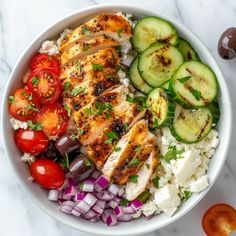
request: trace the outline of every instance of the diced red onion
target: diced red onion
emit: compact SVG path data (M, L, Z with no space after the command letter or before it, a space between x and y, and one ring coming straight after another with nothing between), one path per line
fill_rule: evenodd
M147 221L151 219L152 218L154 214L147 216L146 217L143 213L141 216L141 218Z
M63 193L62 198L64 200L70 200L71 198L71 196L67 194Z
M132 201L131 205L136 212L141 208L142 204L142 202L138 200L133 200L135 201Z
M91 206L85 202L84 201L80 201L75 207L77 211L78 210L80 213L84 214L90 210Z
M58 199L59 193L61 193L57 190L52 189L54 190L49 190L48 195L48 199L51 201L57 201Z
M66 211L67 211L71 212L73 208L73 206L65 204L62 204L62 206L60 206L60 208L63 212Z
M95 196L90 193L86 194L86 195L83 200L84 201L91 206L92 206L96 203L97 199Z
M112 211L110 209L106 209L102 214L102 219L105 224L107 220L107 218L108 216L112 214Z
M63 184L58 190L60 191L64 189L68 186L68 179L66 177L65 180Z
M80 192L76 193L76 195L74 197L74 201L79 201L83 200L86 194L87 193L81 192Z
M122 214L121 216L117 217L117 220L123 222L128 222L132 220L133 218L131 214Z
M92 178L97 179L98 179L101 174L97 171L94 171L91 176Z
M92 183L84 183L82 187L82 191L87 192L93 192L94 188L94 184Z
M121 199L117 197L116 196L113 200L117 202L118 203L120 203Z
M72 208L77 204L75 202L71 201L64 201L62 204L62 206L66 206L64 205L71 206Z
M98 216L93 217L95 218L89 219L90 222L94 223L98 221L100 217Z
M60 211L66 214L71 214L71 210L67 210L66 207L62 206L60 206L59 209Z
M81 214L78 210L77 211L75 207L73 210L72 208L71 214L77 217L79 217Z
M75 186L71 185L67 187L64 191L64 195L74 196L78 191L78 190Z
M121 64L128 67L130 66L134 58L134 57L130 55L124 55L126 54L122 55L121 60Z
M108 189L110 192L116 196L118 193L120 188L118 188L120 187L114 184L111 184Z
M128 207L123 207L122 211L124 212L122 213L129 214L134 214L135 212L134 208L131 206L126 206Z
M66 187L75 186L76 186L75 180L72 178L68 178L68 186Z
M112 226L117 224L117 218L112 214L108 216L106 222L106 223L108 226Z
M84 183L90 183L94 184L96 180L97 179L91 178L89 178L85 180L84 179Z
M96 205L103 209L105 208L106 202L102 200L98 200L96 203Z
M111 193L107 191L102 191L104 192L100 192L96 194L96 197L100 200L110 201L110 200L114 199L114 195Z
M109 182L105 176L102 175L96 180L95 185L95 190L98 192L100 192L104 189L109 185Z
M112 208L113 209L115 208L120 204L116 202L117 201L111 200L108 204L108 206Z
M59 206L61 206L65 200L59 199L58 198L58 202Z
M126 54L131 50L132 46L129 40L122 42L121 45L122 49L122 53Z
M83 214L83 218L89 220L87 219L91 219L95 217L96 215L96 214L93 210L89 210L87 213Z
M121 217L119 216L123 215L122 208L121 206L117 206L113 211L116 216L117 217Z
M103 213L104 209L100 208L98 205L94 205L92 208L92 210L96 213L100 215Z
M58 199L62 199L63 193L63 191L59 191L58 198Z

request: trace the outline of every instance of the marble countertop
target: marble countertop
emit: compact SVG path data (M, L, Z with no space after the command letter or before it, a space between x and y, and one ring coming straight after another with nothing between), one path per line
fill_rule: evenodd
M14 65L22 52L35 36L40 33L43 29L63 16L79 9L96 4L108 3L112 0L42 0L38 1L22 0L0 0L0 94L2 94L9 75ZM217 53L217 45L218 39L223 30L228 27L233 26L236 21L236 1L232 0L188 0L121 0L112 2L136 4L148 8L156 9L160 12L175 18L181 22L201 38L203 42L207 45L216 58L224 72L231 93L233 104L233 110L236 111L236 60L229 61L225 61L220 58ZM57 222L42 212L24 192L18 182L7 160L1 141L0 146L0 222L0 236L61 236L65 235L70 236L89 236L88 234L82 233L68 227ZM194 236L204 235L201 226L201 218L206 209L216 202L226 202L236 207L236 138L235 134L232 138L231 148L225 165L220 175L215 184L206 196L192 211L182 218L174 223L158 231L146 235L149 236L169 236L176 235L186 236L190 234ZM234 125L233 135L236 133L236 125Z

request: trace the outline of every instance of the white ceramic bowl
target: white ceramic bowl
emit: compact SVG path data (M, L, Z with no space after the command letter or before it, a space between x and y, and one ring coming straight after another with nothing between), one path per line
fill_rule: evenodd
M1 112L2 118L2 126L1 128L3 136L5 149L11 165L25 190L35 201L42 210L60 222L82 231L102 235L134 235L141 234L159 229L173 222L187 213L200 201L212 186L220 172L224 164L229 146L232 127L232 111L229 94L224 78L220 69L210 52L198 38L180 23L171 18L158 13L158 12L141 8L136 6L120 5L100 5L80 10L60 20L56 23L48 28L33 41L21 56L13 70L5 90ZM195 194L185 203L180 207L174 215L170 218L163 214L154 217L149 221L145 221L140 219L127 223L121 223L114 227L108 227L100 222L93 224L81 219L61 213L58 209L58 206L47 199L47 191L26 180L30 175L27 166L19 160L21 155L14 142L13 135L13 131L9 123L8 100L9 94L22 85L21 79L27 69L30 60L35 54L44 40L56 37L62 30L68 27L79 25L88 19L98 14L106 12L117 12L121 11L127 13L131 13L135 16L140 17L155 15L170 21L176 28L179 34L189 41L200 55L201 59L213 69L218 79L220 87L219 100L221 111L221 117L218 128L220 135L221 142L215 154L210 163L208 174L210 183L209 188L199 194Z

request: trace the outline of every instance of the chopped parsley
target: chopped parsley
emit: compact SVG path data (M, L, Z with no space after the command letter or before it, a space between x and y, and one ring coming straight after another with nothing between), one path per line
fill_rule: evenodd
M199 101L201 98L201 92L191 87L190 86L189 90L193 96L194 96L197 101Z
M152 119L153 121L153 128L157 128L159 126L157 117L155 116L154 115Z
M31 121L33 120L28 120L30 121L27 121L28 126L30 130L41 130L42 128L41 124L39 123L35 123L35 124Z
M115 152L119 152L121 149L121 147L115 147L114 150Z
M87 29L87 28L83 28L81 29L84 34L86 35L90 35L90 30Z
M71 114L71 109L66 105L63 106L66 111L67 111L67 115L70 116Z
M138 179L138 175L133 175L131 176L130 176L128 181L132 183L137 183Z
M74 96L76 96L84 91L86 89L83 87L78 87L80 88L75 88L71 91L71 95Z
M117 34L120 39L121 37L122 29L121 28L117 30Z
M20 94L24 97L26 96L26 92L25 91Z
M184 148L180 150L178 150L177 151L176 146L170 146L169 145L168 150L164 156L162 155L159 157L166 159L164 160L168 163L170 163L171 160L176 160L184 157L180 156L179 155L185 152L185 149Z
M14 97L13 96L9 96L8 99L8 101L11 105L14 101Z
M149 191L145 191L141 193L137 198L139 200L143 203L143 204L147 202L150 197L150 195L151 195Z
M84 131L83 129L77 128L78 132L79 135L83 135Z
M71 83L69 82L65 82L63 85L63 91L65 91L69 89L71 85Z
M89 159L85 159L85 163L86 167L90 167L92 165L90 160Z
M91 48L91 44L87 44L83 47L83 51L87 51Z
M155 187L155 188L159 188L159 179L161 179L157 176L153 178L152 181L152 182Z
M99 70L97 71L103 71L103 66L99 64L92 64L93 70L95 71Z
M37 85L39 81L39 78L37 76L33 76L30 81L32 84Z
M115 48L120 56L122 55L122 49L121 45L116 46Z
M121 68L122 67L118 64L115 66L116 72L120 70Z
M183 77L179 79L178 79L181 83L185 83L187 81L192 77L190 76L186 76L184 77Z
M107 77L109 79L114 77L110 74L108 74Z
M129 124L128 123L124 123L123 126L124 130L126 130L128 128Z
M79 63L77 66L78 73L80 74L81 72L81 65Z
M134 103L134 97L133 99L130 95L126 95L126 100L127 102Z
M83 110L84 114L89 115L96 114L93 108L84 108Z
M105 118L108 119L112 116L108 113L105 113Z
M106 137L105 144L111 143L114 141L112 140L117 140L118 138L118 137L114 132L110 131L109 132L105 132Z
M69 163L70 165L69 161L69 158L67 153L65 153L64 159L61 159L60 163L58 164L60 164L62 168L69 168Z
M141 150L141 145L139 145L135 147L134 150L136 152L140 152Z
M146 163L145 165L147 169L150 169L150 164Z
M192 193L189 191L184 191L183 198L184 201L186 201L191 197Z
M119 206L127 206L129 202L126 198L122 198L124 199L121 199L119 204L121 205Z
M82 181L79 185L80 190L82 191L83 189L84 183Z
M26 110L30 110L37 111L38 113L39 109L37 108L36 108L31 104L29 104L26 108Z
M136 158L133 158L128 165L129 166L137 166L140 162L140 160Z

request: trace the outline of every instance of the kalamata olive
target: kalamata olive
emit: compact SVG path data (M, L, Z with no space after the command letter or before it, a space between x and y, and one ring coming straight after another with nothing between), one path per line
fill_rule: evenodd
M84 180L90 176L94 170L94 164L88 159L84 156L83 155L79 155L77 158L72 161L69 167L69 170L74 179L79 182Z
M57 149L55 145L55 141L53 141L51 140L48 145L44 153L44 156L48 159L54 160L58 158L61 158L61 156Z
M55 144L55 145L57 149L62 156L66 155L64 154L66 153L71 156L72 155L77 155L79 152L79 148L80 146L78 140L71 135L70 133L67 133L58 138Z
M231 59L235 57L236 57L236 28L232 27L230 28L229 28L225 31L224 31L219 40L218 45L218 52L220 56L224 59Z

